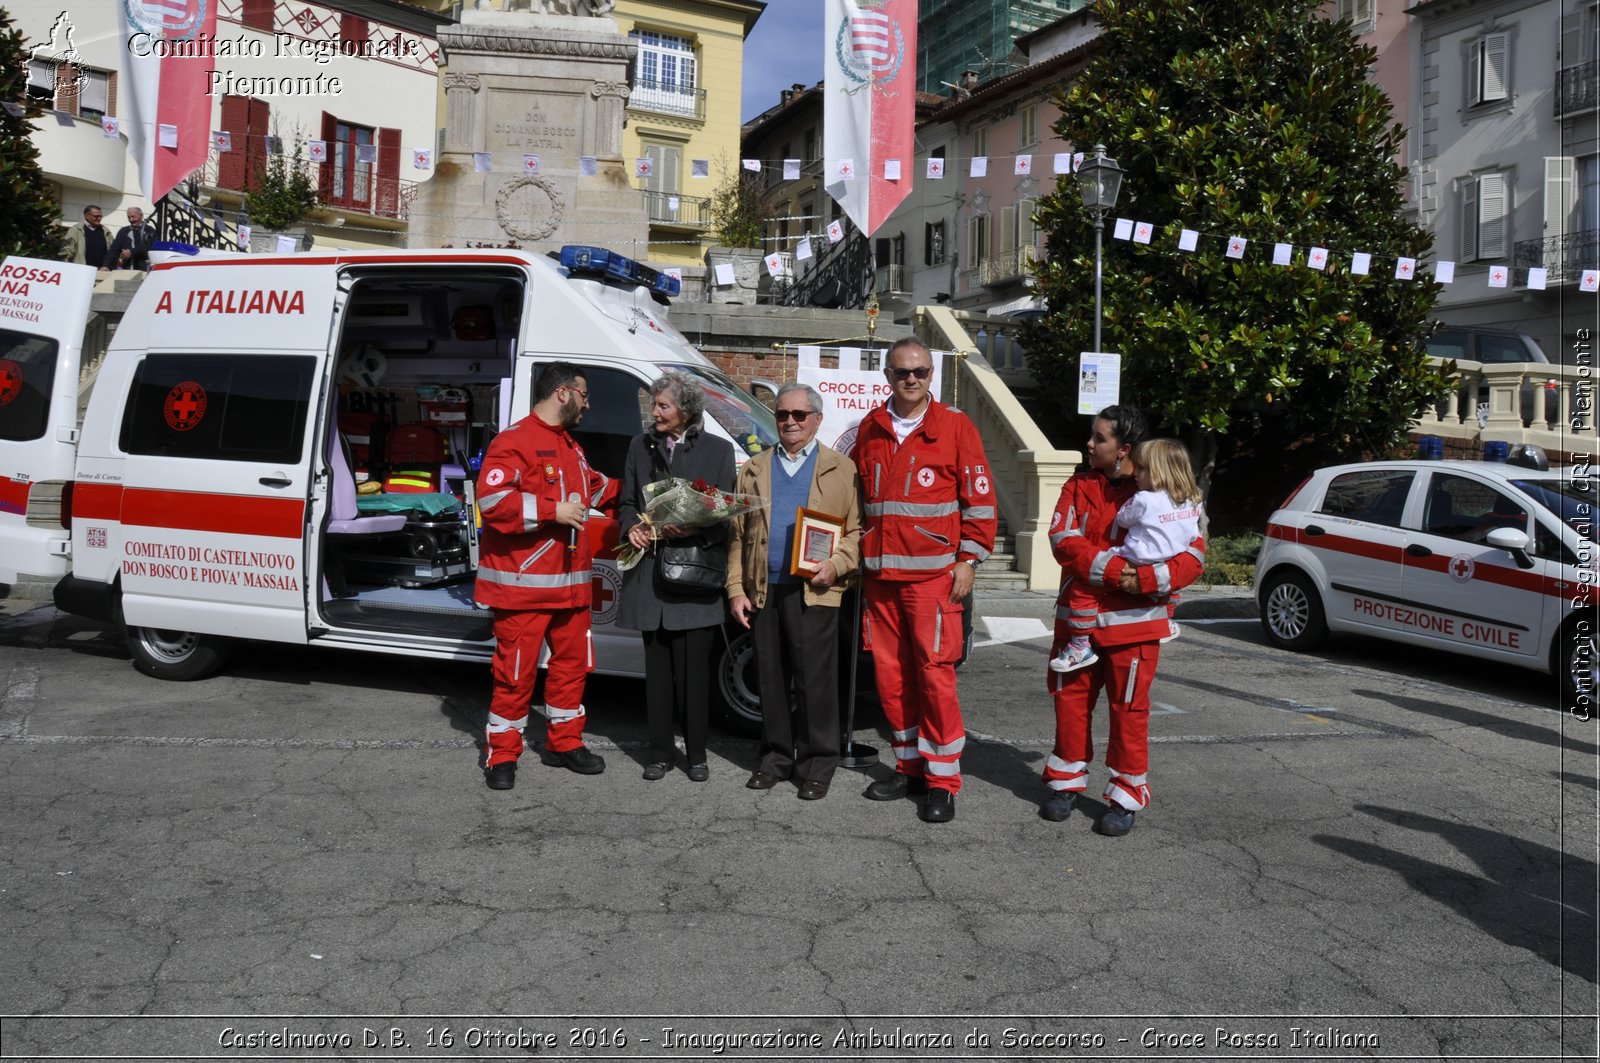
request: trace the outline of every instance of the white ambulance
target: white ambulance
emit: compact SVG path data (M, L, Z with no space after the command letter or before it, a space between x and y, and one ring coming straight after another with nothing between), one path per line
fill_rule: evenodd
M708 431L730 438L739 461L777 441L772 413L716 369L667 319L666 304L678 282L602 248L567 247L557 259L508 250L412 251L286 255L176 254L156 264L133 298L92 381L80 419L80 371L94 275L87 267L12 257L0 267L0 584L28 575L55 579L58 608L124 627L135 666L156 678L195 679L221 668L232 640L253 639L458 660L488 660L492 652L490 614L472 603L477 540L470 501L471 465L496 430L529 414L532 383L544 362L576 362L586 373L591 405L575 434L595 468L620 479L628 443L649 425L650 384L667 368L689 372L705 386ZM587 525L596 547L593 616L597 670L610 674L643 675L640 636L615 625L621 579L615 565L616 521L597 517ZM748 640L728 633L715 684L737 719L759 721Z

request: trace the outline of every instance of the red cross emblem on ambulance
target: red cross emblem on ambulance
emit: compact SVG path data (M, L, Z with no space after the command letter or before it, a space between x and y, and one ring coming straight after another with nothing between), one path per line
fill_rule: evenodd
M1469 582L1473 577L1475 569L1475 564L1472 558L1462 554L1452 556L1448 564L1448 572L1453 580L1463 583Z
M0 406L7 405L16 399L21 392L23 384L22 372L18 363L9 359L0 359Z
M166 422L171 429L182 432L195 428L204 417L207 404L207 396L204 388L195 381L185 381L173 387L164 401L163 411Z

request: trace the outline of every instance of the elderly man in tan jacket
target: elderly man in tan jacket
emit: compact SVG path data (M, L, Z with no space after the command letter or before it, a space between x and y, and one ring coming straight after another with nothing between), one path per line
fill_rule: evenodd
M859 479L852 460L815 440L822 418L822 401L814 388L792 382L779 390L775 409L781 446L752 458L739 473L734 491L769 498L772 505L731 521L727 591L733 618L752 631L763 715L761 760L745 785L763 791L790 777L797 783L801 800L818 800L826 795L841 752L838 676L839 616L845 581L859 569L860 507ZM802 535L802 548L796 551L795 535Z

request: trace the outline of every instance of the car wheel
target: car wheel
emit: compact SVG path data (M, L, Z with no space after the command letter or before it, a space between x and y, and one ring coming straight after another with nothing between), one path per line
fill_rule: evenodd
M1600 664L1596 658L1597 640L1592 629L1581 635L1574 624L1570 623L1562 628L1551 650L1552 670L1559 676L1563 711L1573 712L1581 708L1588 708L1588 716L1592 716L1600 675Z
M1269 640L1280 647L1297 651L1311 649L1325 641L1328 633L1324 609L1317 591L1308 578L1297 570L1274 572L1263 585L1259 599L1262 626Z
M180 631L130 626L126 630L126 640L136 669L145 674L160 679L179 681L200 679L219 670L226 661L230 647L227 641L217 637Z
M752 633L742 629L725 641L725 647L717 662L714 687L720 706L721 720L728 729L743 735L760 736L762 720Z

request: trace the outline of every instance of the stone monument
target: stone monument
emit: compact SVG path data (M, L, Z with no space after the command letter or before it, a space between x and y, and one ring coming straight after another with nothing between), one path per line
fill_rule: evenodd
M642 195L631 181L632 166L622 158L622 125L629 92L628 67L636 48L607 16L614 0L530 0L530 11L463 10L460 24L440 30L438 40L448 64L442 76L445 99L445 138L433 178L421 187L410 209L409 247L509 245L541 253L575 242L611 247L630 253L647 240L648 224ZM580 173L585 159L593 159L593 175ZM490 169L479 169L480 153L488 153Z

